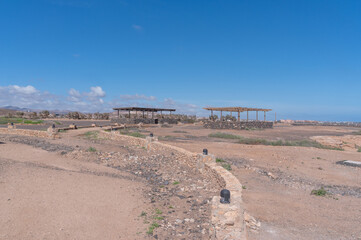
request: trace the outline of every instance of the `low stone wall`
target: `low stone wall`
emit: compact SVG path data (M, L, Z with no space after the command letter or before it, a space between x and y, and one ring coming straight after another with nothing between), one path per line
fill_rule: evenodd
M266 121L247 121L249 122L243 121L239 122L229 121L207 121L202 125L206 128L215 129L246 129L257 128L261 129L268 128L273 128L273 122Z
M19 135L36 137L43 138L48 138L53 139L57 137L58 136L56 132L51 130L46 131L30 130L25 129L7 128L0 128L0 134L8 134Z
M236 177L222 167L216 164L214 156L210 155L195 154L184 149L174 146L158 142L156 137L148 137L145 139L122 135L114 131L110 132L100 131L99 136L107 139L126 141L131 144L135 145L144 146L147 150L152 151L172 150L177 159L192 168L197 168L207 178L216 179L219 185L220 190L226 187L231 193L231 204L220 204L220 196L213 197L212 202L212 226L210 230L211 234L213 240L243 240L247 239L246 227L244 217L244 212L242 200L242 186Z
M156 124L158 120L158 124L166 124L164 123L173 124L177 124L179 120L180 119L164 118L155 119L143 118L112 118L111 121L112 123L125 124L137 124L141 123L146 124Z
M352 127L361 127L361 122L295 122L291 124L294 126L327 126Z

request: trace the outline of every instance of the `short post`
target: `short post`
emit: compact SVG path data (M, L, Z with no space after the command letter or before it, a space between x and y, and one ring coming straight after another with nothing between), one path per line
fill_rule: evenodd
M222 189L224 190L221 190L220 195L221 199L220 197L220 203L225 204L229 204L230 202L230 191L226 189Z
M203 149L203 155L208 155L208 150L207 149Z

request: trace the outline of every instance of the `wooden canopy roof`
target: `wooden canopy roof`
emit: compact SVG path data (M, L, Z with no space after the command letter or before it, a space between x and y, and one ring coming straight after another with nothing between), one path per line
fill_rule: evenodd
M153 112L164 111L168 111L172 112L176 111L176 109L172 109L156 108L151 108L135 107L122 107L120 108L113 108L113 110L124 111L138 111Z
M206 109L204 110L217 111L235 112L255 111L261 111L265 112L272 111L272 109L255 108L239 107L208 107L203 109Z

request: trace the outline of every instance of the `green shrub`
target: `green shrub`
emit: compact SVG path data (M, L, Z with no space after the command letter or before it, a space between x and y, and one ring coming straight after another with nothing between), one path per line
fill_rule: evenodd
M86 150L89 152L96 152L97 151L94 147L90 147Z
M154 231L154 229L159 227L160 225L158 223L154 222L149 226L147 233L147 234L152 235Z
M327 192L328 193L322 186L321 189L312 190L311 193L311 195L322 196L326 196Z
M216 158L216 161L217 163L224 162L224 160L220 158Z

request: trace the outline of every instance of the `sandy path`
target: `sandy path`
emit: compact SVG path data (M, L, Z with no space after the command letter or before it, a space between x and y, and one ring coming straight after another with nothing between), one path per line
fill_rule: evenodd
M141 182L133 181L132 177L114 169L104 167L93 163L83 162L67 159L59 155L25 145L8 143L0 145L0 239L143 239L145 234L136 234L145 229L141 220L137 218L144 206L144 200L140 192L144 186Z

